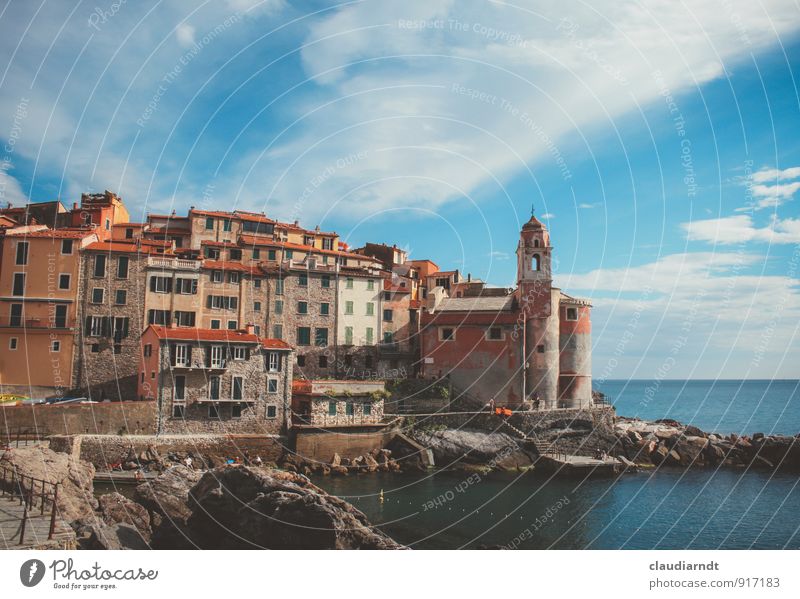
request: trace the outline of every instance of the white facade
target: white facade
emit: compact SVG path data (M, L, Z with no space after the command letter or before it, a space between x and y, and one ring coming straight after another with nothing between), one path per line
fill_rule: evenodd
M338 345L353 345L357 346L374 345L381 341L381 331L383 279L378 276L368 278L361 276L350 276L346 274L342 274L339 280L338 301L338 316L337 339Z

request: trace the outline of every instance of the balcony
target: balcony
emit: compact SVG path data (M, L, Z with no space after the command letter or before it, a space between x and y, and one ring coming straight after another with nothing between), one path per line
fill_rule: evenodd
M148 268L153 268L174 270L199 271L201 263L199 260L180 259L175 257L153 256L148 256L147 261Z
M384 355L397 355L410 353L411 349L404 344L397 342L379 342L377 346L379 354Z
M0 322L0 326L30 330L59 329L71 329L75 327L75 321L71 318L64 319L32 318L25 319L9 317Z

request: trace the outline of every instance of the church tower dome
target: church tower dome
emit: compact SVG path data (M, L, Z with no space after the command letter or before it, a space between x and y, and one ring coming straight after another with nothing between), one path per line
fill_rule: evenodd
M552 250L549 233L544 224L535 217L532 210L531 218L523 225L517 250L518 266L518 284L522 285L527 282L540 281L549 281L552 277L551 269L552 259Z

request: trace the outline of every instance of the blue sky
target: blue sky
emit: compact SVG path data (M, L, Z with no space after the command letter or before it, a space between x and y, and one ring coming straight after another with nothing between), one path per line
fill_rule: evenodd
M386 241L504 287L515 284L515 240L532 204L550 227L555 248L557 285L594 301L594 371L597 378L763 378L800 376L798 267L800 236L800 104L797 91L800 57L800 12L793 2L613 3L588 6L577 2L498 3L443 0L341 3L228 0L224 2L96 2L71 6L55 2L6 2L0 9L0 50L5 58L0 75L0 201L78 201L81 192L111 189L121 193L137 219L149 211L185 211L190 206L263 210L274 216L338 231L347 242Z

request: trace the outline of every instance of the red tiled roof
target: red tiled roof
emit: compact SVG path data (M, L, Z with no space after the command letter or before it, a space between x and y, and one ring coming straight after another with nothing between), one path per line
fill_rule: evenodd
M282 349L291 350L292 348L289 344L282 340L278 339L266 338L262 340L262 346L268 349Z
M292 349L284 340L268 338L262 338L256 335L240 330L188 328L177 328L151 325L147 328L152 330L160 339L191 341L214 341L236 343L257 343L268 349Z
M418 309L420 308L422 304L421 300L416 299L418 300L411 299L413 300L410 300L409 308L412 309Z
M353 253L334 250L326 250L307 245L263 239L254 236L246 235L240 235L240 243L247 247L254 246L259 246L274 247L292 250L311 252L322 254L342 256L379 263L381 261L371 257Z
M384 291L391 291L397 293L411 293L411 288L398 285L393 285L391 279L388 278L384 280Z
M237 262L224 261L204 260L202 264L202 269L247 272L253 274L261 274L261 270L256 267L247 266Z
M153 253L157 247L164 248L163 242L143 242L140 246L135 243L128 243L120 241L102 241L89 244L85 249L91 251L123 252L128 253L141 253L146 254Z
M178 216L173 214L171 215L148 214L148 220L153 218L158 219L182 220L188 220L189 216Z
M87 229L44 229L46 230L16 232L12 230L6 233L11 236L15 235L33 238L53 238L64 239L68 238L75 239L80 239L96 233L94 231Z

